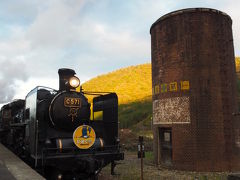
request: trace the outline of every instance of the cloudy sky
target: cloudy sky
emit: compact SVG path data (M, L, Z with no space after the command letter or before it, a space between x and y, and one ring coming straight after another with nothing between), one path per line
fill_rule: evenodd
M151 56L149 27L161 16L175 10L192 7L207 7L217 9L225 12L231 16L233 20L233 27L235 51L235 56L240 56L240 1L226 0L161 0L129 0L127 1L119 0L18 0L0 0L0 93L0 104L16 98L24 98L27 92L34 88L37 85L49 86L54 88L58 88L58 76L57 69L63 67L74 68L82 82L100 74L109 72L120 68L143 63L150 62Z

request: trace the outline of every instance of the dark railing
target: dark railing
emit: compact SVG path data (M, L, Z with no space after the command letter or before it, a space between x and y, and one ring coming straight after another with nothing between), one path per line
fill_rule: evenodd
M113 146L106 146L102 148L98 148L82 149L77 148L73 147L65 148L59 149L61 148L44 148L42 151L41 159L49 159L61 157L61 158L74 157L74 156L79 157L89 156L96 155L96 156L103 155L117 154L120 153L119 146L120 145L115 145Z

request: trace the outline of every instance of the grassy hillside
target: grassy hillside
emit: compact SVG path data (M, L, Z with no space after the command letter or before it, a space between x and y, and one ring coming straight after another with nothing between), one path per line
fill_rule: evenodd
M151 78L151 64L141 64L143 65L132 66L114 71L107 74L101 75L83 84L82 86L85 91L105 91L116 92L118 96L119 100L119 114L120 128L127 128L131 127L133 129L138 130L140 126L138 123L144 123L146 129L150 129L150 123L152 115L152 102L151 95L152 97Z
M132 102L140 101L144 100L148 97L151 97L152 93L151 86L151 64L141 64L143 65L132 66L114 71L107 74L101 75L94 78L89 81L85 82L82 86L85 91L101 91L116 92L118 96L119 100L119 104L128 104Z
M142 65L133 66L125 68L106 74L98 76L83 84L83 89L86 91L106 91L117 92L119 99L119 117L121 132L120 130L120 135L121 143L125 144L125 149L132 150L136 150L138 135L144 135L145 143L145 149L149 151L152 150L152 141L153 137L151 128L152 110L152 101L151 68L151 64L144 64ZM239 56L236 60L236 69L238 77L238 98L240 103L240 59Z
M239 111L240 109L240 57L236 57L235 59L236 65L236 70L237 78L237 82L238 96L238 101Z
M236 72L239 73L240 73L240 57L236 57L235 59L236 65Z
M151 75L151 64L143 64L141 65L133 66L117 70L113 72L96 77L87 82L83 84L83 89L87 91L105 91L116 92L119 98L119 114L120 128L130 128L140 133L143 131L145 132L150 130L151 128L152 106L152 102L151 98L152 94ZM238 78L238 82L239 103L240 101L240 58L236 56L236 70Z

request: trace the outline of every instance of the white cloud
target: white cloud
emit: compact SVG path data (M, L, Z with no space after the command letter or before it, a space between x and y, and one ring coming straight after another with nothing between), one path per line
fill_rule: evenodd
M58 89L58 76L56 71L56 77L52 77L51 79L47 78L40 78L42 77L36 78L30 78L26 81L18 81L17 80L16 85L18 92L18 93L14 95L13 99L25 99L25 96L33 89L38 86L40 86L49 87L54 89Z
M69 1L58 0L60 1L55 1L51 2L46 10L40 12L33 23L32 23L28 29L26 36L31 42L32 49L39 48L45 48L43 49L52 48L62 48L71 45L74 41L76 37L74 37L74 24L73 20L81 9L85 1L80 0L72 1L72 3L66 3Z
M240 5L240 1L236 1L230 0L232 1L224 1L225 3L225 5L220 7L221 8L232 18L233 23L232 25L234 42L235 54L236 56L240 56L240 30L239 32L240 26L240 13L239 9Z
M0 42L0 54L9 58L9 57L13 58L20 55L25 56L29 51L29 40L28 42L25 38L25 29L20 26L16 26L14 25L8 27L8 30L11 35L10 36L8 39L2 39Z
M6 93L2 92L1 99L9 100L14 97L21 97L35 86L39 84L52 87L57 88L55 82L58 78L57 69L63 67L73 68L81 80L86 80L101 73L105 73L121 67L143 63L147 61L150 62L151 54L151 43L149 31L151 25L161 16L172 11L183 8L192 7L209 7L222 10L230 15L233 20L233 28L235 48L236 55L240 55L240 20L238 8L240 6L240 2L222 0L218 1L195 1L181 0L177 2L173 0L165 1L146 0L128 1L125 2L104 0L100 2L96 0L49 0L45 1L31 0L23 0L20 4L18 0L14 0L4 3L0 2L0 25L4 25L4 31L0 31L0 59L0 63L5 65L1 67L0 78L0 85L8 87L10 95ZM14 83L9 85L4 79L10 75ZM18 94L9 88L13 88L22 89Z
M150 53L150 46L149 42L144 39L135 36L133 32L127 30L119 32L120 31L112 31L112 28L111 28L107 25L92 22L89 26L90 28L87 35L85 32L85 36L87 36L89 40L88 43L97 50L94 50L102 56L104 56L111 61L117 60L121 59L123 61L126 59L132 58L133 61L143 56L146 58Z
M24 99L27 94L33 89L38 86L42 86L52 88L56 90L58 90L59 86L59 81L58 74L59 73L55 72L55 76L54 76L51 78L40 77L36 78L29 78L28 80L24 81L18 80L13 87L19 92L13 96L13 99ZM81 84L88 80L88 77L80 77ZM75 75L78 76L78 74Z
M16 82L22 82L26 80L28 75L27 76L27 72L22 68L25 67L25 63L23 59L22 61L22 57L16 57L16 59L7 59L3 57L1 57L0 62L1 71L0 72L0 103L4 103L11 100L18 91L18 90L16 87Z

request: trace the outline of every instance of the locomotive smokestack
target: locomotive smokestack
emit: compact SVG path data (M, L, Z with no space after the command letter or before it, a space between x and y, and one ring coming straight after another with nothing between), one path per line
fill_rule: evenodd
M58 70L59 78L59 89L60 91L65 90L70 90L69 86L65 83L68 82L69 78L70 78L76 74L74 70L66 68L62 68Z

